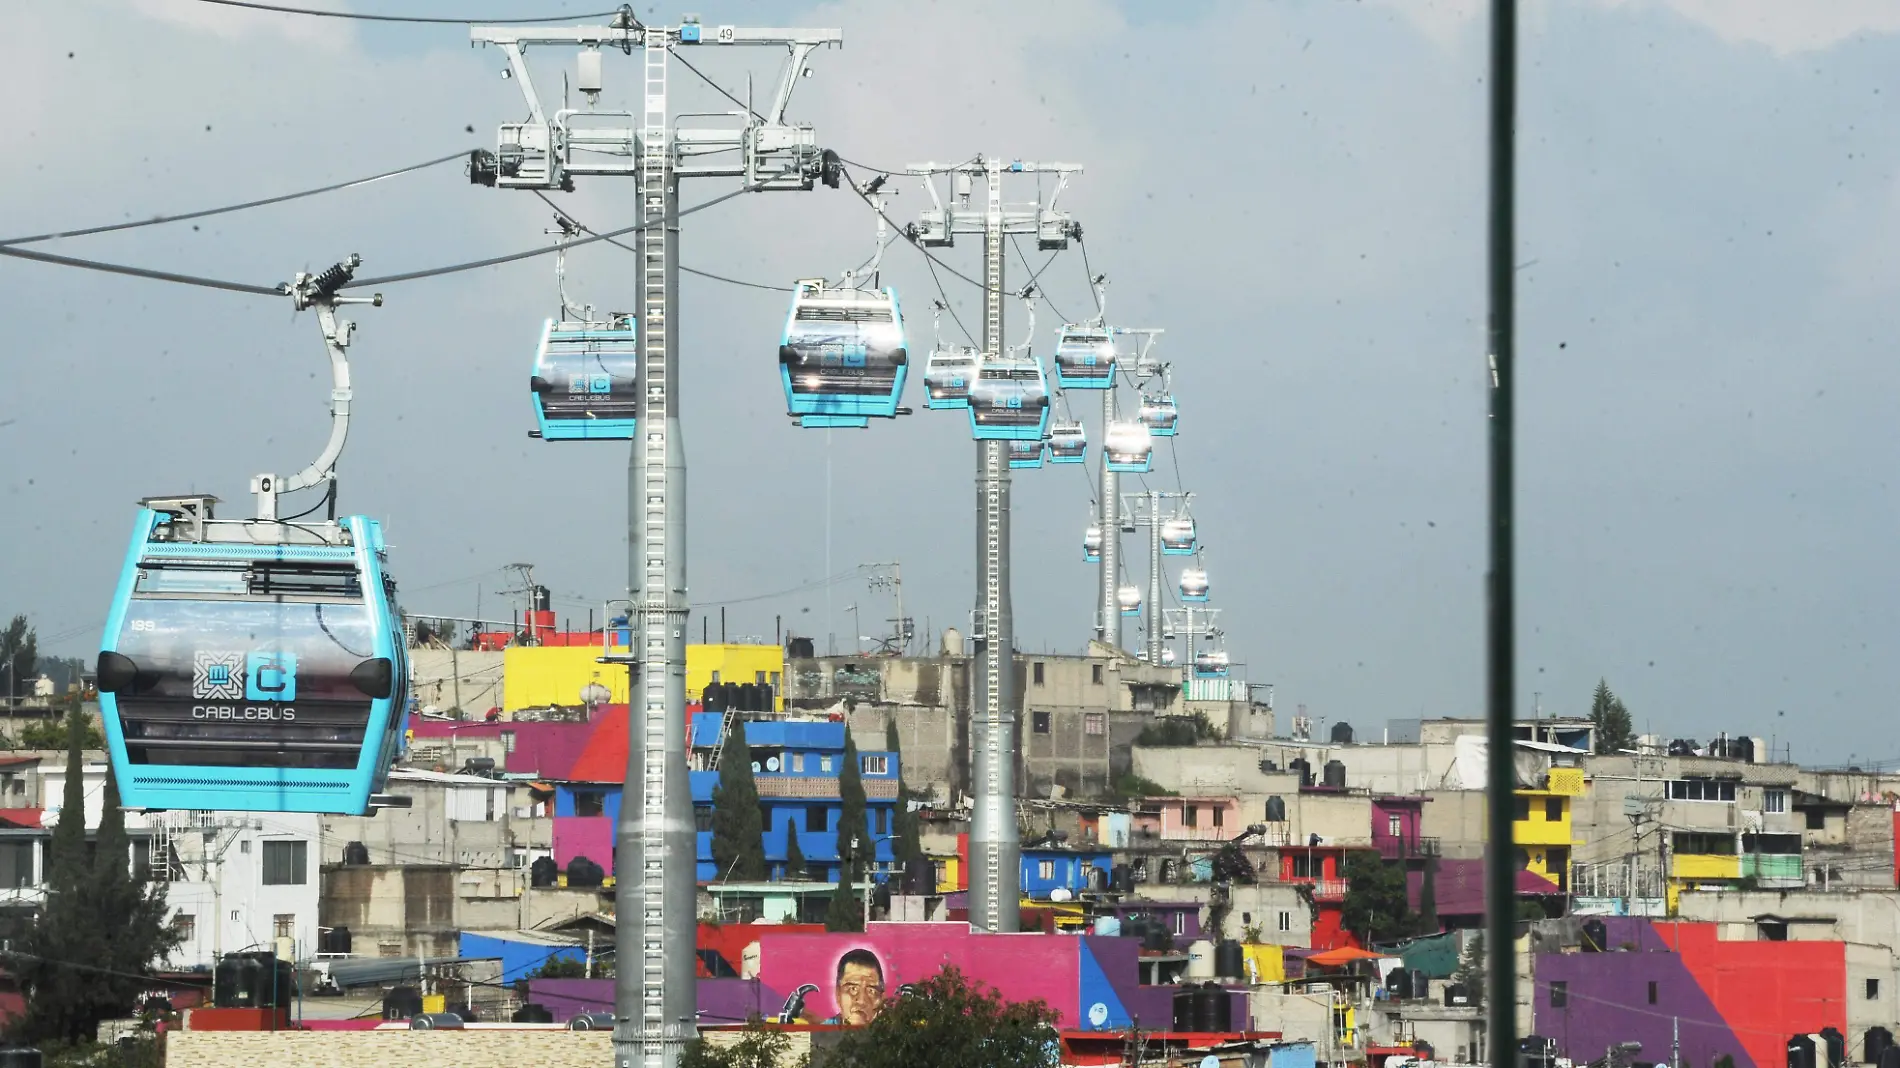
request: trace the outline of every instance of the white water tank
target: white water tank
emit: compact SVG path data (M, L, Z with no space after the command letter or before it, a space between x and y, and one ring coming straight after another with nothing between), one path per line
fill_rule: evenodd
M942 641L942 655L952 657L961 656L965 654L964 638L956 628L948 628L943 632Z
M1188 958L1184 977L1189 979L1210 980L1215 978L1214 944L1204 939L1192 942L1188 947Z

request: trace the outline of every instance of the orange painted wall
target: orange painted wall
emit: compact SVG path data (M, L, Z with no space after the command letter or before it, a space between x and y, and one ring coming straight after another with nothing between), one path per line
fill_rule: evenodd
M1830 1025L1847 1034L1845 944L1838 942L1719 941L1715 924L1655 922L1653 927L1666 943L1676 949L1686 967L1759 1067L1785 1063L1786 1040L1796 1033L1815 1033Z

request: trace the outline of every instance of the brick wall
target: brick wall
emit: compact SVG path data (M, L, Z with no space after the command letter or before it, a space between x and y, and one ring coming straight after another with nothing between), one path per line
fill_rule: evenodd
M324 1064L357 1064L385 1068L521 1068L526 1064L546 1068L588 1068L612 1063L610 1031L524 1030L482 1030L454 1031L383 1030L379 1031L171 1032L166 1037L166 1068L255 1068L259 1065L294 1066ZM787 1063L794 1063L812 1048L810 1033L792 1031ZM739 1031L712 1031L705 1034L710 1044L720 1048L741 1038Z

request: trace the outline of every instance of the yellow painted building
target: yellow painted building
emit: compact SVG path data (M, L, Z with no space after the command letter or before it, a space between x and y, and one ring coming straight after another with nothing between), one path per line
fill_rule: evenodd
M1573 836L1571 807L1573 798L1581 796L1586 785L1581 768L1551 768L1544 790L1520 789L1515 792L1514 838L1518 846L1527 856L1527 869L1564 887L1569 885Z
M593 646L569 647L511 647L503 653L503 712L511 715L516 709L579 705L581 689L596 681L609 691L608 703L628 704L629 673L624 666L598 663L602 650ZM782 689L784 666L784 650L774 645L709 644L687 646L686 679L688 701L698 701L710 682L749 683L764 682L774 686L774 708L783 709Z

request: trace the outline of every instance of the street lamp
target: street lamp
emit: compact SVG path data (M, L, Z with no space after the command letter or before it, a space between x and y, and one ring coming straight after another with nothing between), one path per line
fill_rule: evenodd
M851 866L851 860L855 859L861 846L861 840L854 834L850 841L840 881L841 885ZM871 883L869 866L867 868L863 892L863 924L868 927L870 916ZM870 867L876 864L875 845L881 842L895 840L898 836L894 833L886 835L873 837L871 841L870 858Z

